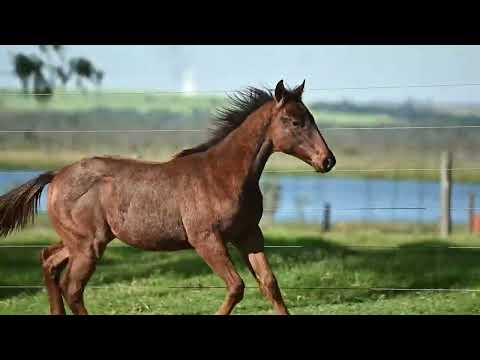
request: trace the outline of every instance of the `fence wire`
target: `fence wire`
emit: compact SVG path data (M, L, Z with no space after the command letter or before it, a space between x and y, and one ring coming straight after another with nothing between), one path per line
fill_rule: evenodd
M240 90L226 89L223 90L213 89L211 90L194 90L190 91L176 90L102 90L94 90L90 92L78 91L58 91L54 92L54 95L68 96L69 95L100 95L104 94L123 95L140 95L187 94L225 94L238 92ZM473 87L480 86L480 82L463 82L461 83L451 83L447 84L443 83L433 84L416 84L394 85L378 85L362 86L340 87L315 87L309 88L305 91L341 91L364 90L382 90L391 89L414 88L434 88L438 87L442 88L451 87ZM25 94L13 91L7 91L3 92L0 92L0 95L15 96L19 96L23 95L28 96L53 96L49 93L25 93ZM275 89L266 87L266 90L272 91Z
M464 250L480 249L480 246L438 246L430 245L432 246L425 245L412 247L406 246L373 245L356 245L342 244L344 250L355 249L384 249L408 251L413 251L430 249L455 250ZM309 249L326 249L326 246L308 244L310 245L264 245L264 248L295 249L300 249L304 248ZM0 245L0 249L5 248L31 248L35 249L42 248L57 244L55 243L51 243L49 244L38 244L32 245L12 244ZM125 245L109 245L108 248L121 248L139 250L131 246Z
M440 168L387 168L365 169L334 169L327 174L322 175L328 175L337 172L385 172L408 171L440 171ZM306 169L284 169L282 170L266 170L262 173L318 173L314 170ZM480 167L456 167L444 169L446 170L455 171L476 171L480 170ZM7 169L3 170L0 170L0 173L30 173L33 171L43 171L41 170L26 170Z
M361 286L347 287L285 287L282 286L282 290L310 290L333 291L359 291L398 292L480 292L480 289L464 288L408 288L386 287L363 287ZM178 289L201 290L209 290L216 289L227 290L226 286L215 286L207 285L205 286L178 286L156 287L156 289ZM149 290L152 286L130 285L96 286L90 285L85 288L86 290L91 289L115 289L124 288L128 289L137 288L141 289L144 288ZM36 289L45 290L45 287L41 285L0 285L0 289ZM254 289L258 290L258 287L252 286L245 286L245 289Z
M204 132L206 133L210 131L209 129L87 129L83 130L79 129L30 129L16 130L0 130L0 133L11 134L20 133L18 134L27 133L43 133L66 134L78 133L79 134L88 134L97 133L101 134L130 133L163 133L186 132ZM374 131L383 130L401 130L424 129L445 129L480 128L480 125L446 125L444 126L411 126L371 127L326 127L321 129L322 131L359 130L370 130Z

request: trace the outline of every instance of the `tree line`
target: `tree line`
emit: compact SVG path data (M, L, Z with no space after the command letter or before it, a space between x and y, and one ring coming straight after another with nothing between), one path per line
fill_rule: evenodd
M46 101L50 99L58 85L66 86L74 78L77 88L86 91L84 82L88 81L93 84L99 86L104 78L104 72L94 65L92 61L84 57L74 57L68 58L64 45L37 45L40 51L39 55L20 52L14 54L12 63L15 76L19 79L22 90L25 94L35 94L36 99Z

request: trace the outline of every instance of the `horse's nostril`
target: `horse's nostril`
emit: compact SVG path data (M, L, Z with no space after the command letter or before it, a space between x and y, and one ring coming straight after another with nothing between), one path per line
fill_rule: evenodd
M334 156L333 155L330 159L330 169L334 167L336 163L336 160Z
M334 166L335 166L336 162L335 158L333 156L325 159L324 165L324 169L327 171L331 170Z

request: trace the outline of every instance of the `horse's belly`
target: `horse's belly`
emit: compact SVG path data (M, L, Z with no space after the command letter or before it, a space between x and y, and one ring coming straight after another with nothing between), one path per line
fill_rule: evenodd
M171 227L165 226L165 222L152 226L148 226L126 223L120 229L116 229L115 234L118 239L132 246L146 250L171 251L191 248L182 229L174 223Z
M108 217L113 220L109 222L110 226L114 235L119 239L130 245L144 249L151 250L178 250L190 248L180 216L174 209L162 207L153 207L137 208L134 206L130 206L127 212L121 213L121 209L112 210L117 213Z
M149 250L176 250L185 249L191 247L188 243L179 212L174 200L168 195L160 196L153 191L137 191L133 197L122 197L116 192L117 201L112 201L109 207L106 207L107 219L113 233L117 238L130 245L136 247Z
M188 249L193 248L186 240L173 237L169 237L163 236L155 238L149 238L143 237L139 238L128 236L131 234L125 234L118 237L121 241L131 246L145 250L158 251L174 251Z

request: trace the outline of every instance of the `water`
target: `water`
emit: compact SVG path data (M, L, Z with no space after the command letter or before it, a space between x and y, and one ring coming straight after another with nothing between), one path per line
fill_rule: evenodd
M432 223L437 222L440 216L440 185L436 182L430 182L410 180L386 180L331 177L318 175L316 176L285 176L279 178L278 183L281 189L278 209L275 213L274 219L278 222L304 219L307 222L318 223L322 221L324 204L328 202L331 206L331 216L332 222L341 221L401 222ZM480 184L471 184L453 183L451 208L460 208L460 210L452 210L452 222L456 224L464 224L468 222L468 211L463 209L468 208L468 196L469 192L480 193ZM424 210L410 209L354 210L360 208L392 208L427 208ZM298 206L298 197L306 199L303 211Z
M261 181L276 181L280 187L280 195L279 204L274 216L275 222L294 221L304 221L319 224L322 220L324 203L331 203L331 216L332 222L341 221L403 222L432 223L439 221L440 205L439 199L440 187L437 182L421 182L409 180L384 180L332 177L319 175L313 176L289 176L271 177L264 175ZM480 184L467 184L455 183L452 190L452 208L461 208L452 212L452 220L454 224L465 224L468 220L468 211L463 209L468 208L468 192L480 193ZM13 187L21 184L38 175L36 171L0 171L0 192L3 193ZM405 207L403 208L419 207L428 208L424 210L411 209L401 210L345 210L355 208L373 208ZM40 207L41 211L46 211L46 190L41 197ZM303 211L299 205L299 200L303 201Z

